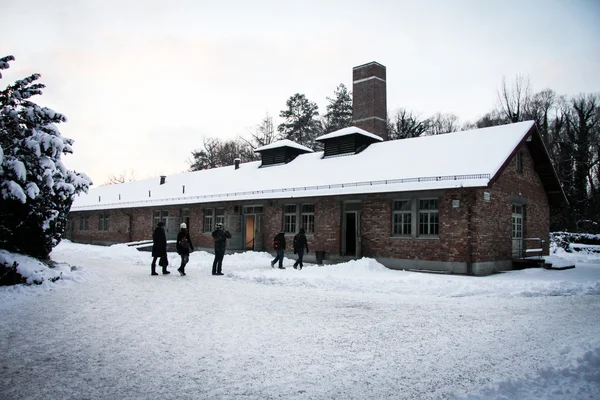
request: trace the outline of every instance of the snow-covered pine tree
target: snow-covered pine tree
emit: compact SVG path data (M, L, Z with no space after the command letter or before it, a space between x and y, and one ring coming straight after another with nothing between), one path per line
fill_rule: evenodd
M72 152L72 140L62 136L55 125L66 121L65 116L45 107L41 107L29 100L32 96L41 94L45 86L37 81L41 75L34 74L10 85L0 92L0 248L44 259L60 241L65 230L67 215L74 199L78 193L87 191L92 182L85 174L68 171L61 160L61 156ZM0 57L0 69L8 69L10 61L14 60L13 56Z
M334 93L334 98L327 97L329 103L326 107L327 111L324 118L324 133L329 133L352 125L352 101L351 94L347 89L344 84L340 84L336 89Z
M278 139L288 139L297 143L311 148L315 148L315 140L322 132L320 121L318 119L318 108L317 104L307 99L304 94L296 93L286 101L287 109L281 111L279 116L285 120L278 127L279 136Z

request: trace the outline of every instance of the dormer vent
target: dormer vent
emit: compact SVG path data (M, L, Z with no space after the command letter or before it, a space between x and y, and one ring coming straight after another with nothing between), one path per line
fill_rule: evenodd
M324 157L355 154L359 153L365 149L371 144L376 142L383 141L381 137L366 131L360 128L352 126L338 130L316 138L316 141L321 141L324 145Z
M309 148L298 144L290 140L284 139L258 148L254 151L261 154L261 167L280 164L286 164L295 159L298 155L314 151Z

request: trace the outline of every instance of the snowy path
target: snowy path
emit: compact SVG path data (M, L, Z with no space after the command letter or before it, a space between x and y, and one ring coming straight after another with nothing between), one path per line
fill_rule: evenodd
M541 369L564 366L583 353L600 347L600 302L597 296L496 298L492 297L442 297L322 290L310 288L260 284L229 277L212 277L208 268L190 265L187 278L176 275L152 277L148 274L147 257L135 264L90 252L82 269L91 274L88 282L44 292L34 296L20 296L0 306L2 321L0 328L0 399L27 399L311 399L442 399L472 393L495 382L535 375ZM64 251L52 257L79 267L82 263L81 254ZM289 269L280 273L297 273Z

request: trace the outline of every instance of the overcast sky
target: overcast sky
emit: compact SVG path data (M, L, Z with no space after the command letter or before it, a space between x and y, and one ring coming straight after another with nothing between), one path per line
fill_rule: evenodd
M463 122L475 120L495 107L502 78L513 79L517 74L529 77L533 91L549 88L567 96L600 91L600 0L411 1L375 0L370 2L258 0L254 1L154 0L18 1L0 0L0 55L14 55L16 59L5 73L0 88L33 72L41 73L46 90L34 101L66 115L69 121L59 127L64 136L74 139L74 154L64 158L67 168L88 174L97 186L106 182L109 176L133 169L138 179L185 171L193 149L201 147L203 136L231 139L246 136L268 112L279 123L278 115L291 95L300 92L319 105L319 112L324 113L327 100L341 82L352 89L352 67L375 60L387 67L388 112L403 107L427 117L436 112L455 113Z

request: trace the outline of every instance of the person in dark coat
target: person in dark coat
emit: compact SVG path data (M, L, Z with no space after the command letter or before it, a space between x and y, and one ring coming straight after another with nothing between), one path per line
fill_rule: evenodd
M161 221L158 223L156 228L153 233L153 243L152 252L153 260L151 264L151 275L159 275L156 272L156 263L157 259L163 257L167 258L167 243L166 234L164 228L165 223ZM166 275L171 273L166 268L166 266L162 266L162 273Z
M276 251L276 257L271 263L271 267L274 268L275 264L279 261L279 269L284 269L283 264L284 252L286 248L286 241L285 237L284 230L280 230L278 234L274 238L274 247Z
M187 227L185 223L180 223L180 232L178 233L176 247L177 251L181 258L181 265L177 270L181 276L186 276L185 267L189 261L189 254L194 250L193 246Z
M212 236L214 240L214 245L215 257L213 262L212 271L212 275L224 275L222 272L222 263L226 248L226 239L231 239L231 234L226 230L224 228L222 223L217 223L215 227L216 229L212 232Z
M293 268L295 269L299 268L300 271L303 267L303 258L305 248L308 255L309 250L304 228L301 228L298 234L294 235L293 245L295 254L298 254L298 260L294 263Z

